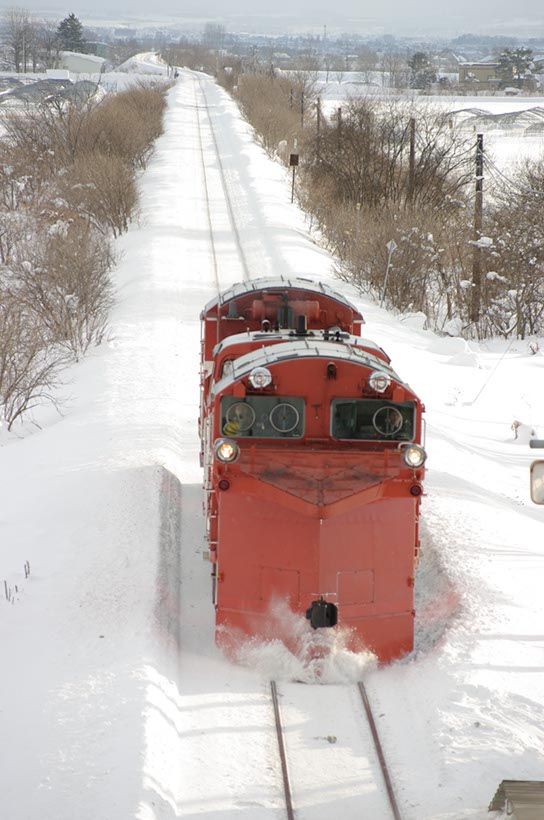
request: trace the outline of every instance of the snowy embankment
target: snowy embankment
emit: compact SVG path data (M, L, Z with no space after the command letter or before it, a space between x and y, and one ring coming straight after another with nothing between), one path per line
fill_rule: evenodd
M1 608L0 734L5 762L0 775L3 816L16 820L38 817L66 820L189 818L262 820L283 816L266 678L302 676L301 662L273 646L252 653L252 669L229 665L214 648L209 566L202 558L201 476L197 442L199 311L215 290L207 226L204 171L219 248L219 276L224 287L241 277L211 133L193 75L184 71L170 93L165 132L141 184L143 215L119 243L125 255L114 275L118 293L109 341L69 372L62 417L48 411L36 417L43 428L21 437L3 434L0 463L0 578L14 594ZM429 466L423 510L422 561L418 582L417 650L412 657L381 671L368 667L367 679L406 820L481 820L501 778L538 779L543 768L544 644L543 624L544 509L531 506L528 496L529 427L544 437L544 355L530 353L526 342L473 344L423 331L418 317L396 318L337 283L361 308L367 320L366 334L387 350L397 371L421 394L427 405ZM289 179L253 142L232 101L204 77L215 132L253 276L293 274L333 280L333 261L307 234L303 215L290 202ZM322 716L338 742L333 746L313 737L294 744L294 768L302 768L311 743L314 763L329 775L296 793L300 816L320 820L335 812L351 819L362 785L347 777L331 792L329 756L342 749L344 766L356 761L344 714L332 708ZM366 666L338 652L325 679L353 681ZM284 716L292 738L305 737L305 715L286 702ZM319 687L305 687L307 704L319 704ZM515 419L525 425L516 441L510 426ZM23 566L28 559L32 573L25 581Z

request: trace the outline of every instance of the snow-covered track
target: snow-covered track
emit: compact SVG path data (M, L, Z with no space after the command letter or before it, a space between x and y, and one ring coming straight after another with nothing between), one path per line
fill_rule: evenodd
M280 688L274 680L270 683L287 820L316 820L330 816L330 806L315 803L314 795L325 790L344 815L398 820L402 820L390 775L365 686L361 681L356 687L336 686L307 686L296 683L283 683ZM325 723L330 720L334 714L334 729L338 734L332 735Z
M196 118L198 135L199 149L205 197L205 202L212 260L215 287L218 293L220 292L219 273L218 263L214 237L214 232L212 219L208 178L204 154L202 127L199 110L199 104L197 94L197 81L193 78L195 89L195 98Z
M248 282L251 278L247 257L243 247L231 195L227 181L224 165L219 148L215 129L209 106L203 81L200 76L196 74L195 87L195 95L202 166L203 170L208 220L214 267L218 290L220 292L218 255L216 237L218 231L214 228L208 181L208 173L204 157L204 150L202 134L202 124L200 118L200 111L204 111L215 152L216 160L231 230L234 237L241 268L240 280Z

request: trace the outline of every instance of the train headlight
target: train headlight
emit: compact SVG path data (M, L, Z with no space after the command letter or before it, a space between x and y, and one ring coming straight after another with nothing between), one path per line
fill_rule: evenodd
M229 439L218 439L215 444L215 455L218 460L223 463L232 463L237 460L240 454L240 449L237 443Z
M253 388L260 389L268 387L272 381L272 374L267 368L261 367L256 367L249 373L249 380Z
M402 448L404 449L402 453L405 464L409 467L415 469L422 467L425 462L427 455L425 450L421 445L415 444L410 444Z
M377 392L382 393L388 388L391 383L391 378L388 373L384 371L376 370L369 376L368 383L371 388Z

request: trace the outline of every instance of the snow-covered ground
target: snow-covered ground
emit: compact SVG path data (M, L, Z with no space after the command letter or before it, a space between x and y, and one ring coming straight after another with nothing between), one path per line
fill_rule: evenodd
M38 427L0 434L0 593L9 592L0 609L0 670L1 816L13 820L166 820L186 818L265 820L284 816L268 680L306 679L308 686L284 683L282 706L291 757L297 818L360 817L369 788L354 726L352 681L365 676L405 820L481 820L501 779L540 779L544 765L544 508L530 504L528 482L531 431L544 438L544 339L533 356L526 341L469 343L423 331L418 317L394 317L340 283L335 285L356 302L367 319L365 333L389 352L396 370L422 395L427 407L428 470L423 508L422 559L417 585L417 648L412 656L379 671L365 656L353 657L332 641L329 659L320 671L276 646L253 647L243 655L246 665L229 664L214 647L209 564L203 561L202 493L197 441L199 310L215 292L204 181L211 199L209 215L218 244L218 272L222 288L242 278L223 188L228 187L252 277L293 273L333 282L333 260L308 234L303 214L290 201L289 178L254 143L233 102L206 76L202 80L225 173L222 180L202 91L194 75L184 70L170 93L165 132L141 183L142 217L118 243L124 257L114 274L118 296L108 341L67 373L62 416L49 409L36 415ZM513 420L521 422L517 440L511 428Z

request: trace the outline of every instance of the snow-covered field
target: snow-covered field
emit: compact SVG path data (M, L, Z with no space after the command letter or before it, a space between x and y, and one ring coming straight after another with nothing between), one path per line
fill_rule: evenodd
M67 373L61 416L48 409L36 415L37 426L0 434L0 593L11 596L0 604L0 680L0 815L11 820L166 820L186 818L265 820L284 816L267 680L307 679L302 697L286 685L282 706L290 744L297 818L360 817L368 783L358 775L360 741L348 709L352 682L364 674L405 820L481 820L501 779L540 779L544 765L544 508L530 504L528 483L531 431L544 438L544 339L535 355L526 341L469 343L424 331L418 318L393 316L339 283L335 285L358 304L367 320L365 333L389 352L396 370L422 395L427 407L428 470L423 508L422 560L417 585L417 648L411 657L380 670L334 645L321 675L278 647L258 647L245 654L248 666L229 664L214 647L209 565L204 561L197 432L198 398L199 310L215 291L204 178L211 198L210 216L219 246L219 276L223 288L242 278L213 141L196 76L184 70L170 94L165 133L141 182L142 217L118 243L124 255L114 275L118 296L108 341ZM333 282L333 260L309 236L303 215L290 201L289 178L254 143L233 102L207 77L202 78L239 230L253 277L293 273ZM318 729L308 718L311 708L321 716ZM510 425L521 422L516 440Z
M471 112L465 121L465 132L467 136L478 133L484 133L484 149L489 152L493 160L502 171L507 173L513 170L517 164L536 155L544 157L544 128L538 134L527 129L527 124L521 116L517 123L513 122L502 127L490 122L482 122L475 113L480 112L497 115L531 112L544 113L544 96L517 97L497 96L465 96L443 95L419 96L414 92L407 92L416 106L420 105L424 109L439 109L453 114L452 120L458 122L462 111ZM397 96L399 92L382 88L377 85L366 85L349 81L349 73L339 75L342 82L334 82L332 76L327 84L323 80L319 83L324 112L329 116L340 107L345 106L349 99L362 95L386 100Z

